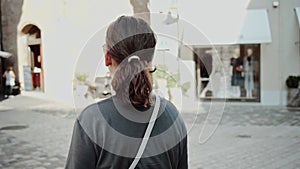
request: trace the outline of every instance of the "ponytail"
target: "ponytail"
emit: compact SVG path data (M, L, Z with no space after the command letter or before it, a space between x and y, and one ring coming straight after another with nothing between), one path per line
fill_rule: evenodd
M112 86L116 93L117 98L119 98L122 102L127 103L131 103L138 106L146 106L152 103L151 95L152 89L152 80L149 71L147 70L153 58L156 42L155 35L150 26L143 19L127 16L121 16L114 22L108 27L106 34L106 44L108 48L107 53L116 61L118 65L113 77L112 82Z
M151 104L152 104L151 94L152 90L152 81L151 76L148 70L144 70L148 65L147 61L140 61L135 59L133 60L132 60L128 63L120 64L117 69L112 80L112 86L113 88L116 92L116 96L124 103L131 103L134 105L145 106Z

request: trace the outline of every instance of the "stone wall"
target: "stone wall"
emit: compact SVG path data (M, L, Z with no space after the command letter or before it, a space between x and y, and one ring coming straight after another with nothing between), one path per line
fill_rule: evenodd
M9 59L5 59L5 60L2 66L5 68L9 65L13 65L16 76L17 82L19 78L18 71L18 61L17 52L18 54L17 47L17 27L19 23L22 12L23 0L1 0L1 10L2 30L2 42L3 46L2 50L9 52L13 54Z
M138 16L138 17L142 18L149 23L150 23L150 11L148 7L149 0L130 0L130 2L133 8L134 15Z

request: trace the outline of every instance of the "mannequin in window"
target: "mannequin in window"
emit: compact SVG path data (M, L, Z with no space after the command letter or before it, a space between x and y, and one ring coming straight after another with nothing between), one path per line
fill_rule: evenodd
M254 61L253 50L252 48L248 48L247 50L247 54L244 59L244 75L245 79L244 84L246 92L246 97L252 97L252 91L254 88Z
M200 62L200 75L201 79L207 79L206 81L202 81L201 91L206 87L209 82L209 78L211 73L212 73L212 49L206 49L204 53L201 57Z
M230 73L231 77L232 95L234 97L240 97L241 95L241 88L243 85L243 78L242 74L243 70L243 60L240 56L240 51L239 47L238 47L234 49L233 52L230 64Z

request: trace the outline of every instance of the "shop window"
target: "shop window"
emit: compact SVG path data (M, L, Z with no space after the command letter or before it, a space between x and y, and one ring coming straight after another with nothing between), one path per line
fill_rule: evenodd
M195 56L194 54L194 59L196 63L196 68L197 94L199 98L204 99L224 99L242 101L251 101L260 102L260 44L248 44L246 45L233 45L215 46L215 48L210 48L200 47L194 48Z

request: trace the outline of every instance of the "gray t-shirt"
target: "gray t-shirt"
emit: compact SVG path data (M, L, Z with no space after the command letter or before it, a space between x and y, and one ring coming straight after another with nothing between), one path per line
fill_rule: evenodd
M100 102L92 104L83 110L75 123L73 134L68 157L66 165L66 169L128 169L134 158L145 132L154 106L139 111L130 108L130 106L119 103L114 96ZM161 99L159 112L149 140L142 157L135 169L188 169L187 150L187 132L183 120L174 105L165 99Z

